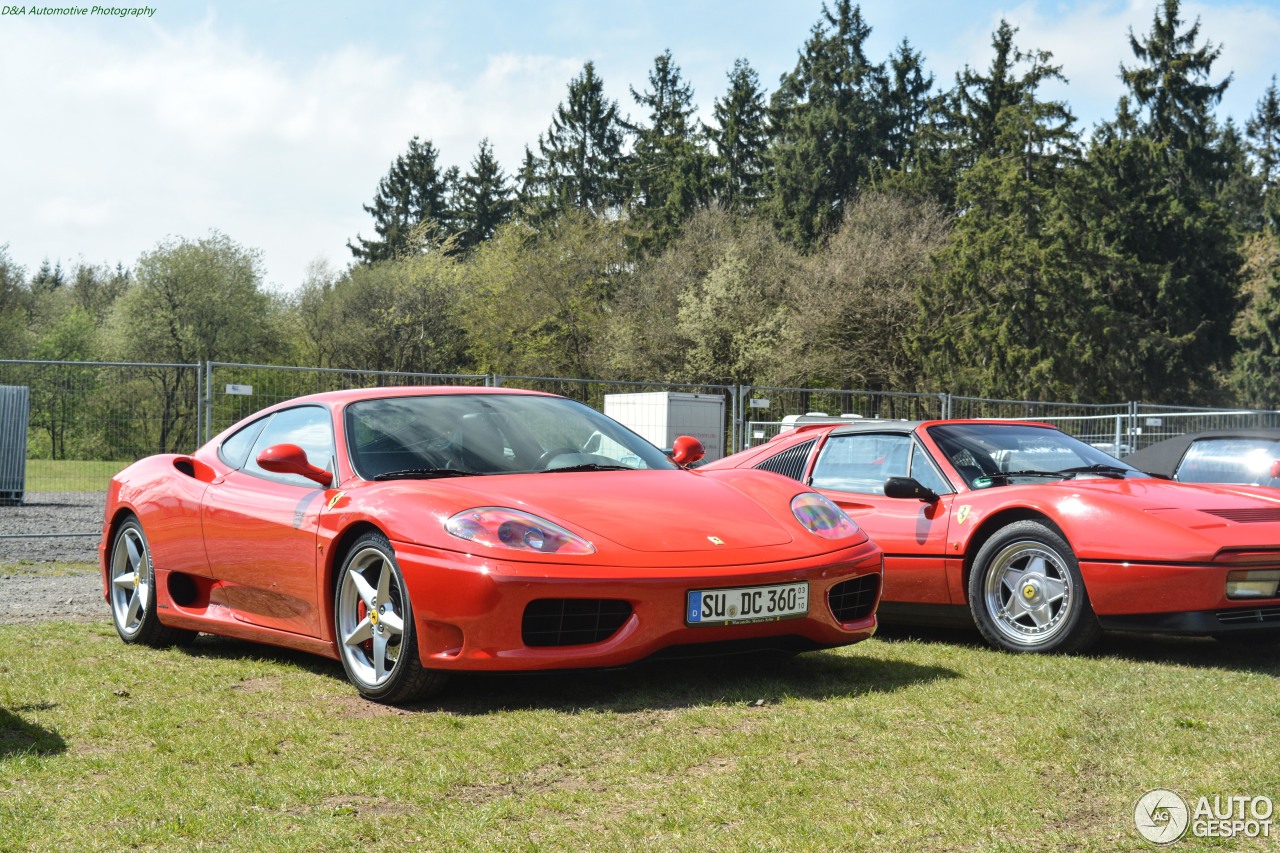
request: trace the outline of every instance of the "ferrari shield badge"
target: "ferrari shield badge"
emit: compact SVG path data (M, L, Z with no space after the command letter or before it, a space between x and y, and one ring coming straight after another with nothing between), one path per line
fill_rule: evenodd
M707 536L708 541L715 545L724 545L724 541L720 538L716 536Z
M962 505L957 509L956 518L958 524L964 524L969 516L971 511L971 505Z

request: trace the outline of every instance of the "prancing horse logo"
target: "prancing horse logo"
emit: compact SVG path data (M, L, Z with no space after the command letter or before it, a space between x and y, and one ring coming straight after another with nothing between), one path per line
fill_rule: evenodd
M725 544L723 540L716 536L707 536L707 539L713 544L718 546Z

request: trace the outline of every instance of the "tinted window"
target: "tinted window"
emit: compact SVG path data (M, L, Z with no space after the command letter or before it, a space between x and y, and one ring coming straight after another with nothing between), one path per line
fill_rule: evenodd
M295 444L306 452L309 464L334 472L333 460L334 448L332 427L328 410L313 405L279 411L271 417L257 439L244 467L245 471L266 478L310 488L319 488L315 482L297 475L276 474L265 470L258 466L256 458L265 448L280 444Z

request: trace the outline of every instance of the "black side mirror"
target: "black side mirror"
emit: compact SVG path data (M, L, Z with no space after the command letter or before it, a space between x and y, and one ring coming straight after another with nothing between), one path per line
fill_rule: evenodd
M889 477L884 484L884 494L892 498L915 499L930 503L938 501L939 497L937 493L910 477Z

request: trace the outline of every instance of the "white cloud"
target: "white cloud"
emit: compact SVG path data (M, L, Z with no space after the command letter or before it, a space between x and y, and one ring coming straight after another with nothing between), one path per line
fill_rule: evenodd
M372 226L361 206L371 200L378 180L414 134L434 140L443 164L467 167L482 137L489 136L508 173L517 169L524 144L536 138L580 62L503 53L490 59L482 75L461 85L411 75L408 61L349 46L295 68L254 52L205 23L128 45L69 28L5 26L0 32L0 90L10 131L0 138L0 185L6 186L6 219L0 237L14 260L33 268L43 257L129 264L167 235L199 237L215 227L245 245L264 249L270 282L289 290L301 283L307 263L318 256L342 265L350 259L344 242Z

